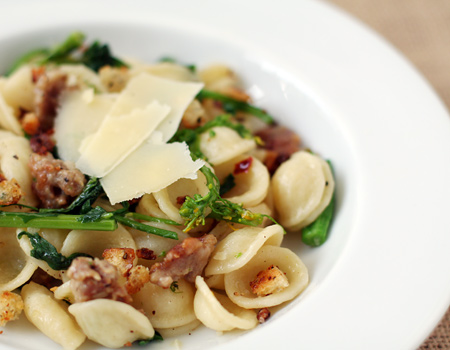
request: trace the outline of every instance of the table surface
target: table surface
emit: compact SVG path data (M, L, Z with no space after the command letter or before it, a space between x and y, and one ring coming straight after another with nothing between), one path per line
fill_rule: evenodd
M376 31L405 55L428 80L450 110L450 0L326 0L357 18ZM441 321L430 336L423 343L418 350L433 349L450 349L450 307Z

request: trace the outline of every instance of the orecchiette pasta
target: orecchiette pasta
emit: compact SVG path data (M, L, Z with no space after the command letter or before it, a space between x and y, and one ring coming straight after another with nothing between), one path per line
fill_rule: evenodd
M278 225L272 225L263 229L261 228L248 227L237 230L230 234L220 242L218 244L210 259L210 261L205 270L205 275L224 274L239 269L251 260L260 248L265 244L279 246L282 241L284 232L282 227Z
M164 329L180 327L192 323L196 318L193 306L193 302L195 290L193 285L181 279L177 284L178 288L174 291L167 289L161 287L150 283L145 285L143 289L134 296L134 305L139 309L143 309L148 316L153 326L157 329Z
M76 349L84 342L86 337L77 324L70 315L67 310L67 305L63 302L55 299L52 293L44 287L32 282L22 287L22 297L24 301L24 310L27 317L40 331L59 344L61 344L65 350L71 350Z
M129 231L125 229L121 224L114 232L98 231L74 230L69 233L64 241L61 251L63 255L68 256L77 252L85 253L95 257L101 257L104 250L110 248L120 247L136 249L135 243ZM89 236L89 240L85 238Z
M312 222L329 203L334 189L334 181L327 163L317 156L305 151L302 151L295 154L278 168L272 179L272 184L275 207L278 213L281 224L290 230L297 230Z
M244 329L250 329L256 327L257 323L256 314L254 311L241 308L229 301L227 297L217 293L213 293L206 284L201 276L197 276L196 281L196 285L197 289L194 300L194 304L195 314L202 323L208 327L217 331L227 331L235 328Z
M28 281L37 268L36 264L21 248L16 237L16 228L0 228L0 291L11 291L21 286Z
M5 80L0 80L0 126L4 129L18 135L23 135L22 129L14 113L14 109L9 105L7 103L3 95L6 83Z
M256 144L254 140L246 139L241 138L237 132L228 128L220 126L212 128L211 131L204 132L200 136L200 149L212 165L217 166L230 160L255 148Z
M293 299L305 289L309 281L309 277L307 269L297 255L287 248L265 245L258 252L251 261L239 269L225 275L225 289L228 296L234 303L244 308L261 308L274 306ZM250 282L254 281L258 273L268 268L271 265L278 266L281 271L286 275L289 285L281 291L264 296L258 296L251 291Z
M253 207L261 203L267 195L269 187L270 177L266 167L261 162L255 158L250 158L247 156L240 156L213 168L222 183L226 176L234 172L235 167L238 166L242 161L251 162L251 165L248 170L235 174L235 186L223 196L234 203L242 203L246 207Z
M69 311L75 318L81 328L88 338L98 343L111 348L119 348L138 339L145 339L154 337L154 330L148 318L131 306L121 302L104 299L98 299L85 302L72 304L69 308Z

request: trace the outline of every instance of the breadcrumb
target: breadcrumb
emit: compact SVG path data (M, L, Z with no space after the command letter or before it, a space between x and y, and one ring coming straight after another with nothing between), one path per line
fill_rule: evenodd
M21 313L24 308L24 304L22 299L20 295L7 291L5 291L0 294L0 326L4 326L7 322L12 321L18 319Z
M254 280L249 283L253 293L259 296L265 296L277 292L279 292L289 286L288 278L285 275L277 266L271 265L265 270L259 272Z

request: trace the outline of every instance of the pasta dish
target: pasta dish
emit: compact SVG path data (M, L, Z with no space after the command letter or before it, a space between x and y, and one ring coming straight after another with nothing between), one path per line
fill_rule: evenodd
M56 47L34 50L21 57L0 80L0 330L8 332L8 323L23 317L64 349L77 349L88 339L111 349L162 340L192 331L202 325L219 332L236 329L249 330L269 320L274 307L294 299L308 286L308 269L296 254L281 245L285 234L302 236L303 243L317 248L326 241L333 214L335 185L330 162L303 145L298 135L277 123L268 112L253 105L236 72L222 63L200 68L167 58L152 64L114 57L106 43L86 41L85 36L77 31Z

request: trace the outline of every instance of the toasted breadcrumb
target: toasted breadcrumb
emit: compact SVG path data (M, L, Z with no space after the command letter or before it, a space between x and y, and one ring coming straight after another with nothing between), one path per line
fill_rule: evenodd
M24 308L24 304L22 299L20 295L7 291L5 291L0 294L0 326L4 326L7 322L12 321L18 319L21 313Z
M265 270L260 271L254 280L250 282L250 286L253 293L259 296L265 296L274 293L279 292L289 286L288 278L285 275L277 266L271 265Z
M137 293L146 283L150 281L150 276L149 269L146 267L141 265L137 265L130 270L127 279L125 286L127 290L130 295Z
M111 248L109 249L105 249L102 255L104 259L116 267L120 274L126 278L125 288L130 295L138 292L146 283L150 281L149 269L141 265L133 266L133 263L137 253L132 248Z
M7 180L0 174L0 205L9 205L18 203L23 195L22 191L19 184L16 179Z
M132 267L136 256L134 249L130 248L110 248L103 251L102 257L117 268L119 272L122 276L126 276Z

